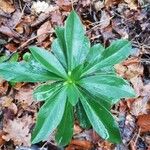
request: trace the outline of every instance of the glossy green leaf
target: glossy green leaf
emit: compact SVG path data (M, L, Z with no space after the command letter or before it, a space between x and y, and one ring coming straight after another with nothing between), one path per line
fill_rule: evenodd
M51 46L52 50L52 51L59 61L60 61L64 68L67 68L67 63L66 65L65 57L59 43L58 39L55 39L53 43L52 44L52 48Z
M43 65L44 68L51 72L55 73L56 75L61 76L65 78L66 78L66 73L63 67L58 60L52 53L45 50L45 49L34 46L30 46L29 48L32 54L37 61L42 65Z
M73 108L69 102L67 102L65 109L65 111L62 119L57 129L57 131L55 137L57 143L61 146L66 146L71 140L73 133L74 119L73 112Z
M94 94L89 92L83 88L79 90L81 91L80 92L90 99L92 99L99 103L108 110L110 110L112 106L114 104L114 100L116 103L116 100L110 99L109 99L105 96L101 96L99 97L95 95Z
M81 127L84 128L89 129L91 126L91 124L88 118L82 105L80 101L79 100L76 106L76 112L77 118Z
M44 82L50 80L62 80L61 78L52 73L51 73L44 69L37 63L33 61L29 63L25 62L11 62L4 63L0 65L0 76L6 80L8 81L17 82Z
M84 74L88 74L92 72L96 72L94 71L98 70L103 67L112 66L120 62L125 59L130 55L132 47L131 48L131 43L127 40L119 39L121 40L117 40L113 42L112 43L107 49L102 52L101 57L100 59L95 62L91 66L88 70L86 70Z
M65 38L64 32L64 28L62 27L57 27L55 30L57 37L60 47L63 52L63 54L65 58L66 63L67 63L67 59L66 61L67 57L67 50Z
M100 44L96 44L91 47L86 59L87 62L92 63L96 60L101 58L101 56L102 52L106 49Z
M67 90L68 100L74 107L78 101L79 96L77 87L75 86L77 85L72 84L68 84L67 86Z
M125 98L134 97L135 95L135 93L133 89L129 84L128 82L123 79L114 75L107 75L101 74L103 75L98 74L100 75L91 76L84 78L80 80L80 85L85 89L94 95L98 97L105 96L108 98L112 99L116 99Z
M39 112L38 115L36 125L32 133L32 144L37 143L43 140L44 139L48 138L48 137L54 130L57 127L61 120L63 116L65 108L66 102L66 89L64 89L60 91L53 99L46 101L46 103L41 107Z
M51 97L57 92L59 92L59 91L62 87L62 82L53 82L55 83L45 84L41 85L34 90L33 94L34 98L38 101L48 100L52 98Z
M84 97L82 97L81 100L82 106L83 106L86 113L91 123L91 124L96 132L103 138L108 140L114 143L119 143L121 142L121 138L118 125L117 124L115 121L115 120L109 111L104 107L95 101L91 99L90 100Z
M64 34L64 28L62 27L57 27L55 30L57 37L56 41L55 39L54 42L52 44L52 50L55 55L56 55L59 60L63 65L66 69L67 67L67 51L65 39Z
M79 60L80 57L82 52L83 42L85 45L85 40L84 36L85 32L82 24L79 17L78 16L75 11L72 11L68 17L65 24L65 32L64 32L66 44L67 49L67 53L68 69L69 71L73 69L76 66L74 65L78 62L75 60Z

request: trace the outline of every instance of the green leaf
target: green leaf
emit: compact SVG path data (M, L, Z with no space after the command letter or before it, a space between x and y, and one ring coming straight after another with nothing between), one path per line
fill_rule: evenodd
M73 105L71 106L75 106L78 101L79 96L77 87L75 87L77 86L73 84L69 84L67 85L67 89L68 101Z
M62 79L54 74L49 72L46 70L42 68L40 64L34 61L33 61L29 63L25 62L8 62L0 64L0 76L6 80L8 81L17 82L44 82L50 80L62 80Z
M128 40L125 40L122 39L112 42L112 44L102 52L101 57L98 61L97 59L96 62L94 62L88 70L86 70L84 74L88 74L96 71L97 70L98 70L103 67L112 66L122 61L127 58L130 54L132 49L131 44Z
M131 87L128 82L121 78L114 75L111 75L99 74L97 75L91 76L81 79L79 83L82 87L94 95L98 97L104 96L110 99L115 99L126 98L135 97L135 93L133 89Z
M57 129L57 131L55 137L55 138L57 142L60 146L66 146L70 141L72 137L73 133L73 127L74 123L73 114L73 108L69 102L67 102L65 109L65 111L62 119Z
M76 112L77 118L81 127L84 128L89 129L91 126L91 124L88 118L82 105L80 101L79 100L76 106Z
M65 58L66 64L67 62L67 51L65 37L64 32L64 28L62 27L57 27L55 30L57 37L60 47L63 52L63 54Z
M59 76L60 76L64 78L66 78L66 73L63 67L57 59L53 54L45 50L45 49L34 46L30 46L29 48L32 54L37 61L47 70L54 73Z
M92 63L96 60L101 58L101 56L102 52L106 49L100 44L95 44L95 45L91 47L86 59L87 62Z
M59 60L63 65L66 69L67 67L67 54L66 50L67 52L66 48L67 49L66 47L64 33L64 28L62 27L57 27L55 30L57 37L52 44L52 50L55 55L56 55Z
M85 40L84 36L85 32L82 24L79 17L78 16L75 12L76 11L72 11L68 17L65 24L65 32L64 32L66 44L67 50L68 69L68 71L72 71L70 70L74 69L76 63L78 63L77 60L79 60L80 56L81 56L82 48L83 44L85 44Z
M18 53L14 53L9 60L9 62L17 62L18 61L19 55Z
M101 137L110 141L114 143L119 143L121 142L121 138L119 130L119 128L113 117L109 111L104 107L95 101L94 100L90 100L84 97L82 97L81 100L82 106L83 106L86 113L94 129Z
M46 139L54 130L57 127L61 120L63 116L65 108L66 102L66 89L62 89L53 99L45 101L47 102L41 107L41 108L38 114L36 125L32 133L32 144L34 144Z
M60 61L64 68L67 68L67 65L65 60L66 60L62 50L59 43L58 39L57 40L56 38L52 44L52 48L51 46L52 50L52 51L59 61Z
M59 92L59 91L62 87L62 82L52 82L54 83L40 85L40 86L35 89L33 94L34 98L38 101L42 101L51 99L53 95L57 92Z
M114 100L110 99L109 100L106 96L102 96L98 97L92 93L91 93L84 89L80 89L81 94L82 93L84 93L84 95L85 95L90 99L92 99L99 103L108 110L110 110L113 104L114 104Z

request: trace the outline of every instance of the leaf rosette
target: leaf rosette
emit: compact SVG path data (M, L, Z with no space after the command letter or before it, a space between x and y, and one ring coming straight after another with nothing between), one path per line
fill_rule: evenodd
M25 60L20 62L6 62L0 64L0 76L1 76L8 81L15 82L42 82L42 84L34 90L33 95L37 101L46 101L39 110L35 127L32 133L32 143L37 143L48 138L49 135L55 130L56 132L55 137L58 144L64 146L68 144L72 137L73 133L74 117L78 119L81 127L85 128L89 128L92 126L97 133L103 138L115 143L121 143L121 138L119 128L113 116L110 112L111 106L118 102L122 98L127 98L134 97L135 95L134 91L128 82L116 74L113 66L127 58L129 56L132 49L131 44L129 41L121 39L112 42L110 46L106 48L99 44L91 46L89 40L85 35L85 31L81 21L76 12L72 11L66 21L64 27L58 27L55 29L57 37L53 42L50 52L42 48L34 46L30 46L31 58L27 55Z

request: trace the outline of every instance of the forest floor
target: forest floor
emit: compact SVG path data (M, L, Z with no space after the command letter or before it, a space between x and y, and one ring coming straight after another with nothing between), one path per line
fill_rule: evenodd
M96 43L100 43L107 47L112 41L121 38L130 40L132 42L133 52L131 56L122 63L115 66L117 73L129 81L136 91L137 97L132 99L128 99L121 101L116 105L111 110L119 124L122 136L123 143L118 145L113 144L100 138L92 129L88 130L84 130L77 124L74 125L74 135L70 144L64 148L59 148L56 144L52 136L48 142L42 142L31 146L30 137L34 125L37 112L40 106L40 103L35 102L32 96L32 91L37 84L21 83L17 83L12 87L5 81L1 79L0 82L0 149L5 150L37 150L41 148L44 150L59 150L63 149L68 150L150 150L150 0L107 0L103 1L97 0L45 0L41 3L30 0L0 0L0 62L2 62L2 56L8 56L17 51L19 55L19 60L21 60L24 53L28 51L28 46L32 44L43 47L47 49L50 48L52 42L55 37L54 30L56 26L61 26L71 10L74 8L81 18L83 23L86 28L86 33L92 44Z

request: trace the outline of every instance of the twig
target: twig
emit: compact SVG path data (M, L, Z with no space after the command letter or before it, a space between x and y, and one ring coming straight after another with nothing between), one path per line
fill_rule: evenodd
M140 136L141 130L141 128L139 128L136 138L134 142L134 148L136 145L137 141Z

